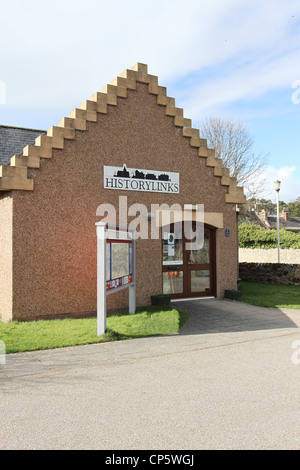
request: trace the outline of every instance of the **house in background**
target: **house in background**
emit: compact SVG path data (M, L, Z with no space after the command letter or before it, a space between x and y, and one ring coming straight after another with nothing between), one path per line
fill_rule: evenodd
M12 156L22 154L23 148L27 145L34 145L36 138L41 135L45 135L47 131L41 130L31 129L4 125L0 125L0 165L9 165Z
M291 231L296 233L300 233L300 217L291 217L290 214L289 210L283 209L281 213L280 214L280 229L283 229L287 231ZM277 215L268 215L266 211L262 211L259 215L267 226L268 228L273 229L277 229Z
M262 208L261 204L248 203L243 206L243 210L241 212L239 216L239 223L246 222L253 224L258 225L266 229L277 229L277 215L272 214L268 214L267 209ZM291 217L289 209L283 209L280 214L280 229L283 229L287 231L291 231L296 233L300 233L300 217Z

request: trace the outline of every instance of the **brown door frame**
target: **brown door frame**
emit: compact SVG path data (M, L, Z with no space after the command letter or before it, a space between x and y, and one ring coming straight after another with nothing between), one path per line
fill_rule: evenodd
M183 265L162 265L162 272L183 272L183 293L177 294L171 294L172 299L188 298L199 297L216 296L216 228L205 224L204 229L205 231L209 231L210 235L210 263L206 265L199 264L189 265L189 250L184 249L188 240L184 236L184 231L182 226L183 242ZM191 271L195 270L210 270L210 291L191 293ZM170 229L174 229L174 224L170 224Z

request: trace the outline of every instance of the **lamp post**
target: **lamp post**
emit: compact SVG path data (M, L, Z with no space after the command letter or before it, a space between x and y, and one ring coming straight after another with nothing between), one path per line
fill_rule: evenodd
M275 180L275 190L277 193L277 229L278 247L278 263L280 263L280 233L279 220L280 222L279 215L279 194L281 182L277 180L276 182Z

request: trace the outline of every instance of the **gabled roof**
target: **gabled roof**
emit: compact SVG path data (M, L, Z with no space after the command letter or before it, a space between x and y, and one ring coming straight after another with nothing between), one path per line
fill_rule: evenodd
M9 165L11 156L15 154L21 153L23 148L27 145L33 145L37 137L42 134L46 134L46 131L42 130L31 129L12 126L0 125L0 165Z
M288 231L300 231L300 217L289 217L287 221L282 217L280 217L280 228L281 228ZM271 228L276 229L277 227L277 216L275 215L268 215L268 221L270 225Z
M221 178L221 184L228 188L224 202L237 204L246 202L242 187L237 187L236 179L229 176L229 170L223 167L221 159L216 159L214 149L208 149L206 140L200 138L199 129L192 128L191 120L184 117L183 109L175 107L175 99L167 96L167 88L158 85L158 77L148 74L147 65L138 63L131 69L127 69L106 86L92 96L90 100L83 102L79 108L72 111L68 117L62 119L57 126L49 128L46 135L42 135L36 138L34 145L26 145L21 155L14 155L10 160L10 166L0 166L0 190L4 191L15 190L34 190L34 180L27 177L27 168L40 168L40 158L52 158L52 149L64 149L64 139L76 139L76 131L86 131L86 121L97 121L97 113L107 114L107 106L117 106L119 99L127 99L127 90L136 90L136 82L147 83L149 94L157 95L157 105L165 107L166 116L172 116L174 120L174 126L181 128L183 136L189 139L190 146L198 150L198 156L206 159L206 166L214 168L214 175Z

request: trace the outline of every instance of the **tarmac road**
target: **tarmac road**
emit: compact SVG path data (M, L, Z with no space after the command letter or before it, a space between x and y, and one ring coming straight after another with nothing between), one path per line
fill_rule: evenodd
M300 354L293 346L300 338L300 311L259 308L233 301L212 299L179 303L175 306L191 311L192 315L178 335L133 340L21 354L9 355L0 375L0 449L65 449L156 450L239 449L300 449Z

